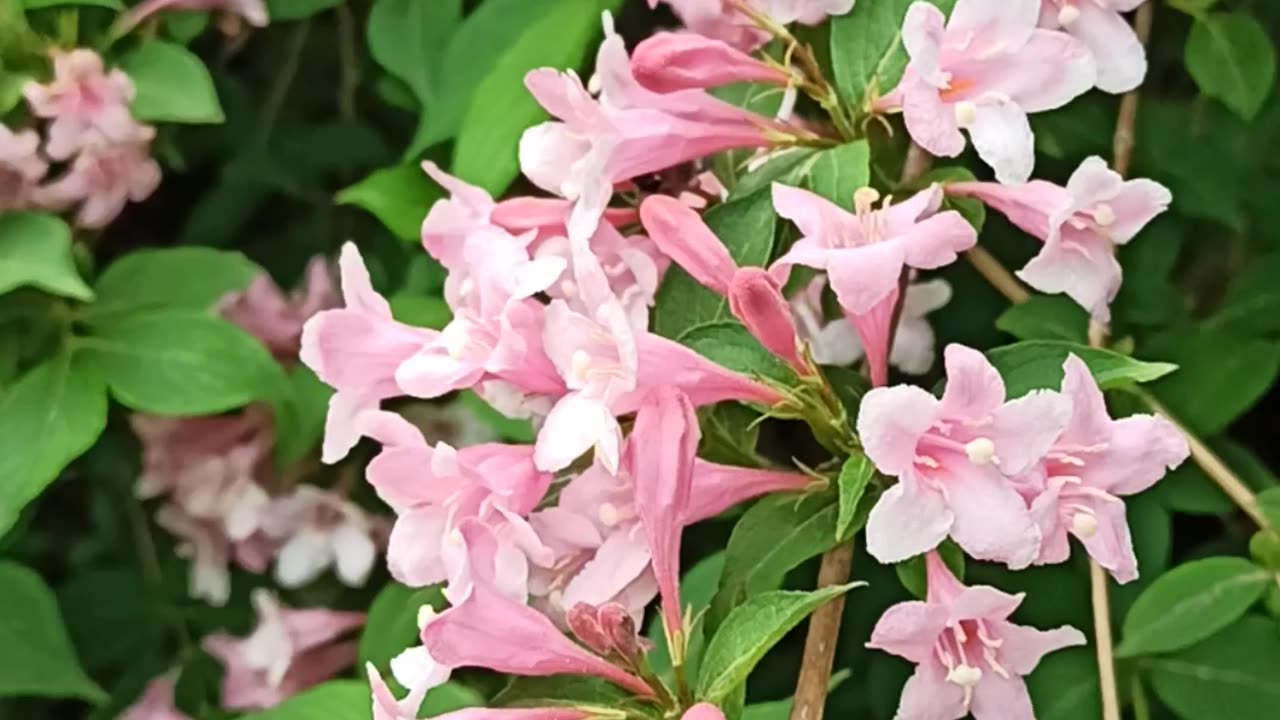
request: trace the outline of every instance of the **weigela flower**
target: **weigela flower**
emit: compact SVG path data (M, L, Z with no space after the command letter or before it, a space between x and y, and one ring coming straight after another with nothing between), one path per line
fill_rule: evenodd
M380 543L381 525L356 505L340 495L309 485L298 486L290 495L274 500L262 524L265 534L280 544L275 571L276 581L284 588L296 588L307 584L331 567L335 569L338 580L350 587L363 587L372 568Z
M128 139L117 142L87 145L80 149L64 173L36 190L35 197L38 204L49 209L62 210L76 207L75 221L78 226L88 229L102 229L118 216L128 202L139 202L150 196L158 186L161 179L161 168L150 155L149 135L144 140ZM56 121L50 128L51 142Z
M1070 401L1053 391L1036 391L1010 402L1005 399L1005 385L997 372L979 351L952 344L944 352L948 380L941 400L920 388L904 385L873 389L864 397L856 425L866 453L880 471L900 481L884 493L870 512L866 530L868 552L882 563L898 562L932 549L949 534L971 557L1002 562L1015 569L1029 565L1040 553L1040 532L1024 500L1010 480L1044 457L1071 417Z
M159 13L169 11L213 11L219 14L219 28L228 35L232 35L239 31L241 20L255 27L266 27L270 21L268 10L264 0L144 0L133 7L118 21L115 32L117 36L122 36L149 18Z
M1083 161L1064 187L1042 180L1007 186L994 183L966 182L947 185L947 193L976 197L1006 216L1012 223L1045 243L1040 253L1020 270L1017 275L1033 287L1047 293L1065 293L1089 312L1095 321L1106 324L1110 318L1109 305L1118 292L1122 280L1121 267L1114 257L1113 246L1129 242L1147 223L1167 209L1172 195L1166 187L1147 179L1125 180L1096 155Z
M1145 0L1042 0L1040 26L1052 29L1060 29L1072 35L1085 44L1093 55L1097 68L1097 88L1113 94L1127 92L1140 85L1146 74L1147 62L1145 49L1133 28L1121 13L1135 10Z
M649 7L655 7L661 2L665 2L687 28L698 34L721 40L743 50L751 50L767 42L769 34L757 26L751 18L738 9L738 3L782 26L795 22L808 25L816 25L831 15L843 15L852 9L855 0L649 0Z
M1044 631L1011 623L1007 620L1022 601L1023 594L1010 595L988 586L967 587L956 579L936 552L926 555L927 600L898 603L884 612L866 646L900 656L916 664L916 671L904 686L896 716L900 720L956 720L971 714L977 720L1034 720L1035 716L1023 677L1031 673L1044 655L1063 648L1085 644L1085 638L1079 630L1066 626Z
M786 71L756 59L727 43L692 32L658 32L639 43L631 55L631 71L641 85L655 92L666 93L692 89L708 89L739 82L751 82L786 87L793 79Z
M283 363L295 363L300 349L303 324L313 315L334 305L336 292L326 259L317 257L309 261L304 272L304 286L298 290L286 295L266 273L255 278L245 290L228 295L219 301L216 309L223 317L249 332L271 351L276 360Z
M34 130L14 131L0 123L0 212L25 209L33 205L33 198L36 187L47 171L49 165L39 154L40 138Z
M47 84L28 82L22 90L34 116L50 119L44 151L54 160L66 160L82 149L114 144L145 145L153 137L153 130L134 121L127 108L134 95L133 84L125 73L117 68L106 72L101 56L91 50L80 48L66 52L53 51L54 78ZM158 167L154 172L158 180Z

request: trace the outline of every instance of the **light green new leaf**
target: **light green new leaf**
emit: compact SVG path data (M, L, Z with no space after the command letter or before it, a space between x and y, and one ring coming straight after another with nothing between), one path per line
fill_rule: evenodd
M1134 603L1124 621L1121 644L1116 648L1116 655L1123 657L1169 652L1193 645L1236 621L1257 601L1273 578L1271 573L1237 557L1213 557L1186 563L1158 577Z
M161 310L115 317L94 326L95 335L75 341L102 374L116 399L132 410L171 416L209 415L235 409L255 400L271 400L285 393L288 380L264 346L239 327L203 312L187 310Z
M875 472L875 467L865 454L858 453L849 457L842 466L838 479L838 513L836 527L836 538L840 539L846 537L854 521L856 511L868 485Z
M584 0L548 0L546 13L525 29L517 41L503 51L487 74L478 83L463 117L455 143L452 168L454 174L498 196L518 174L517 147L523 131L547 115L524 86L524 76L538 67L575 68L600 30L598 14L584 11Z
M1086 311L1065 295L1033 295L1025 301L1011 306L996 319L997 328L1021 340L1054 340L1078 343L1088 343L1088 316Z
M832 19L830 31L830 49L837 89L844 103L861 111L868 100L883 95L896 87L905 69L908 59L901 41L901 29L905 15L914 0L869 0L855 3L851 13ZM929 0L946 14L954 4L954 0Z
M358 652L358 663L361 667L367 662L372 662L385 675L391 659L409 647L418 644L419 630L417 620L420 608L426 604L437 610L442 609L445 603L442 589L438 586L416 589L392 582L382 588L370 605L366 622L359 639Z
M367 177L337 193L334 200L341 205L352 205L362 208L377 217L391 232L402 240L415 241L419 240L421 224L431 206L442 196L440 188L428 178L420 168L412 165L400 165L378 170Z
M8 212L0 215L0 294L18 287L33 286L47 292L82 301L93 300L94 294L81 278L71 251L71 230L63 220L51 214L31 212Z
M240 720L369 720L372 715L369 686L366 682L354 680L330 680L288 698L276 706L257 712L243 715Z
M376 0L368 15L367 36L370 54L389 73L405 83L415 94L424 113L434 114L435 89L440 71L439 63L449 39L462 15L461 0Z
M718 703L746 681L747 677L758 662L783 636L817 608L863 583L852 583L809 592L773 591L754 596L731 612L709 643L703 657L696 687L696 697L703 702Z
M199 247L176 247L160 249L142 249L131 252L111 264L98 279L94 287L99 299L85 313L90 319L151 309L175 309L208 310L227 293L244 290L262 270L238 252Z
M1187 69L1202 92L1221 101L1234 112L1246 120L1252 120L1261 109L1274 85L1276 60L1275 49L1267 32L1252 15L1241 12L1207 14L1196 20L1186 42L1184 58Z
M310 17L340 4L343 0L267 0L267 4L269 16L272 21L298 20Z
M813 155L809 162L804 184L806 188L847 210L853 210L853 196L856 190L868 185L870 177L870 153L868 144L863 140L820 151Z
M1154 380L1174 371L1178 367L1169 363L1145 362L1115 352L1063 341L1031 340L987 350L987 357L1004 378L1008 397L1015 398L1035 389L1059 389L1063 375L1062 363L1073 353L1087 364L1099 386L1104 390Z
M0 69L0 114L7 113L18 105L22 100L22 89L26 83L34 79L28 75L11 72Z
M146 122L205 124L222 123L225 118L207 67L199 57L180 45L159 40L148 40L120 59L120 66L130 77L137 91L129 109L136 119Z
M0 536L10 528L23 507L37 496L62 470L68 463L91 447L105 427L107 414L106 389L101 376L84 358L63 352L30 370L0 396Z
M34 571L14 563L0 563L0 597L4 598L4 610L0 615L0 646L5 650L0 655L0 697L24 696L80 698L95 703L104 702L108 697L82 670L63 624L54 594Z
M1238 720L1273 717L1280 702L1280 636L1274 619L1249 616L1199 644L1169 656L1147 660L1153 689L1161 701L1185 720Z

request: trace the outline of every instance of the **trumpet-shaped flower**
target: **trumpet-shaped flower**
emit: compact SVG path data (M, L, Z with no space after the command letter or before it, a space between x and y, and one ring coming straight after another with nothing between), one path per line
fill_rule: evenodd
M791 81L791 77L786 71L761 61L725 42L692 32L662 32L654 34L637 45L631 56L631 69L638 83L655 92L666 93L692 89L708 89L738 82L751 82L786 87Z
M161 179L160 166L150 157L148 140L89 145L80 150L64 173L34 191L35 202L46 209L63 210L76 207L75 221L78 226L88 229L101 229L114 220L129 202L139 202L150 196L158 186Z
M134 95L134 86L126 74L117 68L106 72L101 56L91 50L82 48L69 51L53 51L54 78L48 83L28 82L23 88L23 94L34 115L51 120L47 133L45 151L53 160L66 160L83 148L119 143L144 143L150 140L155 131L135 122L129 112L129 104Z
M1145 0L1042 0L1040 26L1052 29L1060 29L1074 36L1088 47L1094 58L1097 68L1097 88L1109 93L1121 93L1130 91L1140 85L1148 69L1145 49L1133 28L1120 13L1135 10Z

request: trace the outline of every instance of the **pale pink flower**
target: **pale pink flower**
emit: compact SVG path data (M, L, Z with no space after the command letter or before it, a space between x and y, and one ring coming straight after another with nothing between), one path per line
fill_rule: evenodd
M40 138L34 130L13 131L0 123L0 213L31 207L37 183L45 176L49 164L39 155Z
M192 720L189 716L181 712L174 704L174 693L178 678L178 671L174 670L157 677L148 683L142 694L134 704L125 709L119 720Z
M158 186L161 179L161 167L149 155L149 140L89 145L82 148L63 174L35 191L36 202L43 207L56 210L65 210L78 205L75 221L78 226L88 229L101 229L117 217L128 202L139 202L150 196Z
M264 0L145 0L130 9L118 22L115 30L116 36L123 36L149 18L161 12L176 11L213 11L219 14L219 26L226 34L231 35L238 31L241 20L255 27L266 27L269 22L268 10Z
M900 479L874 505L867 524L867 551L883 563L897 562L934 548L948 534L972 557L1003 562L1016 569L1029 565L1039 553L1040 534L1028 508L1009 478L1025 471L1044 456L1068 422L1071 401L1052 391L1037 391L1006 403L1004 383L993 366L976 350L953 344L944 350L948 382L940 400L918 387L905 385L873 389L864 397L856 425L866 453L882 473Z
M269 592L261 589L254 592L252 599L257 615L257 625L249 636L241 638L219 633L205 637L202 642L204 649L223 663L225 670L222 685L222 707L232 710L247 710L271 707L288 697L328 679L355 661L357 644L353 641L335 642L339 637L364 624L364 613L342 612L322 608L296 609L285 607Z
M66 52L55 50L53 54L54 78L47 84L28 82L22 91L34 115L51 120L47 132L46 152L53 160L68 160L77 150L108 144L144 145L154 136L154 130L135 122L129 112L128 106L134 95L134 86L126 74L117 68L106 72L101 57L92 50L80 48Z
M657 291L669 260L648 237L641 235L623 236L605 217L606 221L599 224L589 241L589 247L605 272L611 290L621 304L632 326L642 328L648 325L649 309L654 304ZM563 258L566 263L566 269L557 282L553 282L544 292L552 299L570 299L576 291L571 268L571 244L565 236L553 236L539 242L533 254L538 258L553 256Z
M229 564L233 561L250 572L260 573L266 570L275 551L275 545L262 533L256 533L240 541L231 541L220 520L202 520L192 517L175 504L165 504L158 509L155 516L157 524L176 537L175 553L189 561L189 574L188 591L191 597L204 600L215 606L224 606L230 595L230 579Z
M464 708L434 716L431 720L588 720L590 714L573 708ZM372 691L372 720L417 720L420 706L425 695L411 691L404 699L397 700L372 663L366 663L366 670Z
M316 313L304 324L299 358L324 382L336 390L330 400L321 459L327 463L337 462L348 453L360 437L356 424L357 416L364 410L377 408L382 400L404 394L396 380L396 369L425 345L439 338L438 332L409 326L393 320L388 302L373 290L367 270L354 244L348 243L342 247L339 265L345 307Z
M935 269L953 262L958 254L976 245L976 232L956 211L939 212L944 194L936 184L898 204L873 208L880 195L872 188L862 188L854 194L855 213L851 213L812 192L778 183L773 184L773 204L779 215L794 222L803 235L771 268L780 284L785 282L794 264L824 270L844 312L856 328L868 360L873 385L880 386L888 380L889 330L904 268Z
M327 261L320 256L309 261L304 272L304 286L286 295L266 273L255 278L245 290L227 295L218 302L217 311L226 319L244 329L265 345L279 361L287 363L295 361L300 349L303 324L313 315L336 304L336 294Z
M988 586L967 587L958 581L935 552L926 555L927 600L911 601L891 606L880 618L867 645L904 658L917 665L915 672L904 687L895 717L901 720L957 720L972 713L975 720L1034 720L1035 715L1023 678L1032 672L1044 655L1063 648L1086 644L1084 634L1069 625L1046 631L1010 623L1008 618L1020 604L1024 595L1010 595Z
M1052 29L1061 29L1083 42L1093 55L1097 69L1097 88L1109 93L1122 93L1135 89L1145 77L1147 64L1145 48L1132 27L1120 13L1136 10L1145 0L1042 0L1040 26Z
M751 82L786 87L793 79L786 71L757 59L725 42L691 32L659 32L639 43L634 50L630 59L632 73L640 84L654 92L665 93L693 89L707 89L738 82Z
M1116 420L1110 419L1103 396L1086 364L1073 354L1065 361L1062 394L1072 402L1071 420L1040 463L1027 473L1025 494L1032 496L1031 509L1039 524L1043 540L1037 563L1065 562L1069 554L1068 533L1077 537L1090 555L1122 584L1137 578L1137 564L1121 497L1142 492L1187 458L1189 451L1185 436L1165 418L1151 415L1135 415Z
M1045 243L1043 249L1018 272L1018 276L1036 289L1049 293L1065 293L1088 311L1095 321L1106 324L1110 318L1109 303L1115 298L1122 280L1121 267L1114 258L1113 245L1128 243L1147 223L1166 210L1172 198L1168 189L1149 179L1126 180L1108 167L1102 159L1094 155L1082 162L1064 187L1040 180L1005 187L995 183L967 182L948 184L947 193L975 197L1005 215L1016 226Z
M659 2L667 3L683 24L696 33L721 40L743 50L751 50L767 42L769 34L754 24L750 17L736 9L735 4L740 3L782 25L798 22L807 25L817 25L832 15L843 15L852 9L855 0L649 0L650 7L656 7Z
M721 710L713 705L706 703L698 703L685 711L680 720L725 720L725 715Z
M273 502L264 520L264 532L280 544L275 570L276 581L284 588L296 588L310 583L330 567L334 568L340 581L350 587L362 587L367 579L377 554L379 529L378 523L355 504L333 492L308 485L300 485L292 493Z
M601 88L598 98L591 96L573 72L564 74L548 68L531 71L524 82L537 101L557 120L530 127L521 138L519 153L521 169L536 186L575 202L567 226L570 238L589 238L610 202L614 184L729 149L771 146L777 138L799 132L718 100L697 89L658 94L641 86L633 75L622 38L613 31L611 16L605 14L605 39L598 52L596 66Z
M1034 164L1033 137L1026 114L1058 108L1091 88L1098 77L1092 55L1084 44L1064 33L1036 28L1041 0L958 0L948 19L937 6L921 0L910 5L902 30L902 39L910 60L898 89L881 103L885 106L900 104L910 137L931 154L954 158L966 147L962 129L967 130L980 157L992 167L999 182L1025 182Z

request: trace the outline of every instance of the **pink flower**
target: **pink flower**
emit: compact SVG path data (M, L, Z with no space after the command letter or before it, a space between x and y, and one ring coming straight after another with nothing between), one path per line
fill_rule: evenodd
M694 89L658 94L643 87L633 75L622 39L613 30L611 16L605 15L605 38L597 56L596 68L601 87L598 99L588 93L574 73L563 74L551 69L533 70L524 81L531 94L557 119L525 130L519 149L521 169L536 186L575 202L567 227L570 238L590 238L610 199L614 184L729 149L771 146L777 136L798 133Z
M39 155L39 137L34 130L13 131L0 123L0 212L25 209L31 206L36 185L45 175L49 165Z
M63 210L77 205L76 224L87 229L102 229L118 216L128 202L139 202L150 196L161 180L161 168L149 155L149 135L142 141L126 140L118 143L89 145L82 148L62 175L36 190L35 197L38 204L49 209ZM50 129L50 145L53 141L55 122Z
M298 588L311 582L330 567L334 568L340 581L350 587L362 587L372 569L378 548L379 524L358 506L333 492L307 485L300 485L290 495L274 501L264 524L265 533L280 543L275 572L276 581L284 588Z
M724 41L742 50L751 50L767 42L769 34L755 25L753 21L735 7L735 0L649 0L650 7L656 7L659 2L667 3L684 25L698 34ZM843 15L852 9L855 0L738 0L742 4L782 25L798 22L807 25L815 25L822 22L829 15Z
M1069 179L1065 188L1040 180L1012 186L974 182L949 184L948 193L976 197L1003 214L1016 226L1045 242L1042 251L1018 272L1019 277L1038 290L1049 293L1065 293L1089 312L1096 322L1105 323L1110 319L1109 303L1115 298L1121 283L1121 269L1113 254L1113 244L1126 244L1152 219L1166 210L1172 198L1167 188L1149 179L1125 180L1097 156L1085 159Z
M498 709L476 708L465 708L434 716L433 720L587 720L590 716L582 711L570 708L508 708ZM366 663L366 670L372 691L373 720L416 720L424 695L412 692L402 700L397 701L372 663Z
M758 60L727 43L690 32L659 32L639 43L633 52L630 60L632 73L638 82L649 90L660 93L668 93L692 89L707 89L738 82L752 82L785 87L792 81L790 75L781 69Z
M685 711L680 720L725 720L725 715L721 710L713 705L706 703L698 703Z
M263 572L269 564L275 548L264 535L257 533L243 540L232 542L219 522L193 518L175 504L165 504L159 508L155 517L157 524L179 539L175 548L177 556L189 559L189 593L191 597L204 600L216 606L225 605L230 595L230 577L228 565L233 559L246 570L257 573Z
M530 676L577 674L600 677L644 697L653 696L653 690L643 681L585 650L563 635L546 616L534 609L501 594L484 584L476 584L466 601L447 610L430 621L422 631L422 640L433 658L450 667L484 667L498 672Z
M22 90L34 116L51 119L45 151L53 160L67 160L78 150L106 144L144 144L152 138L154 131L135 122L129 112L128 106L134 95L134 87L126 74L117 68L106 73L101 57L92 50L80 48L68 52L53 51L54 79L47 84L28 82Z
M1039 0L958 0L948 20L936 6L927 2L913 2L903 22L902 37L910 62L899 86L887 103L900 102L908 131L917 143L934 155L954 157L966 147L961 129L967 130L980 157L993 168L999 182L1024 182L1029 177L1034 161L1033 138L1026 114L1058 108L1092 87L1098 75L1089 48L1068 34L1036 28L1040 7Z
M1077 537L1090 555L1122 584L1137 578L1137 568L1122 497L1144 491L1187 458L1189 451L1186 439L1176 427L1160 416L1136 415L1113 421L1108 414L1104 399L1086 364L1073 354L1065 361L1062 394L1073 403L1070 422L1048 451L1044 459L1027 473L1025 493L1033 497L1031 509L1039 524L1043 539L1037 563L1065 562L1069 554L1068 532Z
M261 709L274 706L286 698L321 682L351 664L357 655L355 641L334 642L338 637L364 624L364 613L341 612L325 609L293 609L281 605L272 594L264 590L256 590L252 598L258 617L258 625L248 637L238 638L224 634L215 634L205 637L201 645L225 666L222 688L222 706L231 710Z
M220 300L217 307L223 317L244 329L264 344L280 362L290 363L296 359L300 349L303 324L313 315L334 305L335 293L327 262L323 257L315 257L306 266L304 287L289 294L284 293L266 273L254 279L245 290L227 295Z
M266 27L269 22L269 14L264 0L145 0L132 8L118 21L115 31L117 37L123 36L149 18L161 12L176 11L217 11L220 15L219 27L228 35L234 34L239 28L240 19L255 27Z
M336 390L330 401L324 436L322 458L325 463L336 462L346 455L360 438L355 419L364 410L377 408L382 400L404 394L396 380L397 368L426 344L438 338L439 333L405 325L394 320L386 300L374 291L360 255L353 243L343 245L339 263L345 308L321 311L304 324L301 340L300 359L324 382Z
M174 704L174 693L178 678L178 671L174 670L155 678L147 684L142 694L136 702L124 711L119 720L191 720L191 718L180 711Z
M784 283L793 264L824 270L842 308L857 330L868 359L873 385L879 386L887 382L889 328L904 268L935 269L955 261L957 254L976 245L976 232L956 211L938 212L944 195L937 184L896 205L873 209L878 193L869 187L858 190L854 198L856 213L848 212L812 192L774 182L772 203L779 214L795 223L804 235L770 268L779 283Z
M874 389L864 397L856 425L866 453L882 473L898 478L900 482L884 493L871 511L867 526L867 551L883 563L898 562L931 549L949 534L966 552L977 559L1001 561L1016 569L1029 565L1039 553L1040 534L1027 506L1009 479L1025 471L1042 458L1068 422L1071 401L1052 391L1037 391L1006 403L1004 385L998 373L979 352L953 343L944 351L948 381L941 401L918 387L904 385Z
M1040 26L1053 29L1062 29L1084 43L1093 55L1097 68L1097 87L1105 92L1120 93L1132 90L1141 84L1147 69L1146 53L1134 30L1121 14L1136 9L1144 0L1042 0Z
M905 684L897 712L898 720L956 720L971 714L977 720L1034 720L1033 706L1022 677L1031 673L1044 655L1066 647L1086 644L1084 635L1069 625L1046 631L1009 623L1008 618L1022 601L1023 594L1009 595L989 586L966 587L956 579L935 552L926 555L927 600L898 603L886 610L875 627L867 646L900 656L916 664L915 674Z

